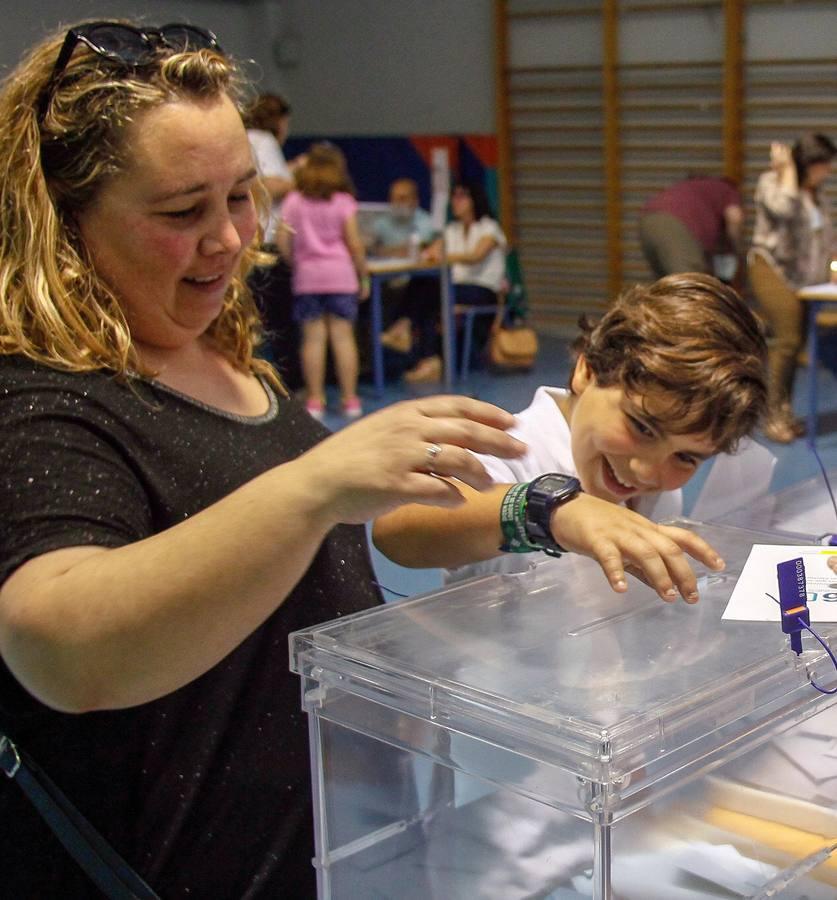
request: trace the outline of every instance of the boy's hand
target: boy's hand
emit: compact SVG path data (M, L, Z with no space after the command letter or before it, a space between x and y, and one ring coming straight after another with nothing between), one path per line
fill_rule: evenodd
M638 513L584 493L554 509L550 523L553 536L559 544L569 550L589 556L598 561L614 590L620 592L627 591L626 572L634 575L654 589L667 603L676 600L678 593L689 603L698 602L697 579L686 557L686 553L716 572L724 568L724 561L707 542L689 530L656 524Z

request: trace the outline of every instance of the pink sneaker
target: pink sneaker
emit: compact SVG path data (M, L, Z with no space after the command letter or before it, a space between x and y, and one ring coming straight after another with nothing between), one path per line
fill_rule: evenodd
M306 400L305 407L310 416L318 421L323 421L325 414L325 405L322 400L314 398L310 398Z
M363 413L361 402L357 396L355 396L345 399L342 403L342 410L343 414L346 418L353 419L360 417Z

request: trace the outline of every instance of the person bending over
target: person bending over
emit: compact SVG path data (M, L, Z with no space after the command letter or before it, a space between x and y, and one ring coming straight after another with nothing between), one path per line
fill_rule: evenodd
M642 208L639 221L639 233L642 252L655 278L691 271L713 273L715 254L725 254L736 260L741 250L742 233L744 216L740 192L735 183L726 178L695 175L679 181L651 197ZM731 272L726 281L731 281L735 272Z

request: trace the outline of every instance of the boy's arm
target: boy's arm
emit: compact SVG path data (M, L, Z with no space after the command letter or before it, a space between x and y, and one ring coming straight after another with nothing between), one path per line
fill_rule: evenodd
M714 570L723 568L723 560L709 544L690 530L657 524L637 513L616 504L582 493L554 509L550 522L552 534L559 546L597 559L614 591L627 591L626 571L648 584L666 601L675 600L678 593L690 603L698 599L697 580L685 554ZM496 557L501 551L500 506L510 485L498 485L481 493L456 483L466 501L457 508L441 510L428 507L404 506L379 518L373 526L373 539L378 549L395 562L408 567L454 567Z
M400 565L411 568L437 567L452 568L493 558L501 554L499 548L503 540L500 522L500 505L510 485L496 485L482 492L476 491L459 482L455 485L466 499L458 508L446 510L447 515L438 516L432 508L415 504L404 506L380 517L374 522L372 534L375 545L385 555Z

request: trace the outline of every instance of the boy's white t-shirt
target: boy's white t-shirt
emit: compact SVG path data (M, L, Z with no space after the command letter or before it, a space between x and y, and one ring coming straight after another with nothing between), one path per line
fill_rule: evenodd
M528 445L529 450L523 457L511 460L476 454L495 483L517 483L529 481L540 475L553 472L577 476L578 472L572 456L570 428L557 403L557 399L569 396L569 390L555 387L542 386L537 389L530 405L515 416L517 424L508 432ZM657 522L682 514L682 491L678 489L640 497L631 508Z
M509 430L510 434L527 444L528 452L522 457L515 459L503 459L481 454L474 454L482 463L494 482L511 484L529 481L541 474L556 472L577 476L577 470L572 456L570 428L557 403L558 399L569 396L568 390L554 387L542 386L537 389L529 406L515 415L516 425Z
M569 390L541 385L536 391L529 406L515 416L516 424L508 433L526 443L529 449L524 456L516 459L501 459L491 456L476 454L495 484L512 484L530 481L540 475L553 472L576 476L578 472L572 456L570 428L556 401L560 398L569 396ZM449 570L446 576L446 581L499 572L518 572L527 570L532 554L507 553L493 559ZM631 507L653 521L663 521L682 514L682 491L678 489L640 497Z

